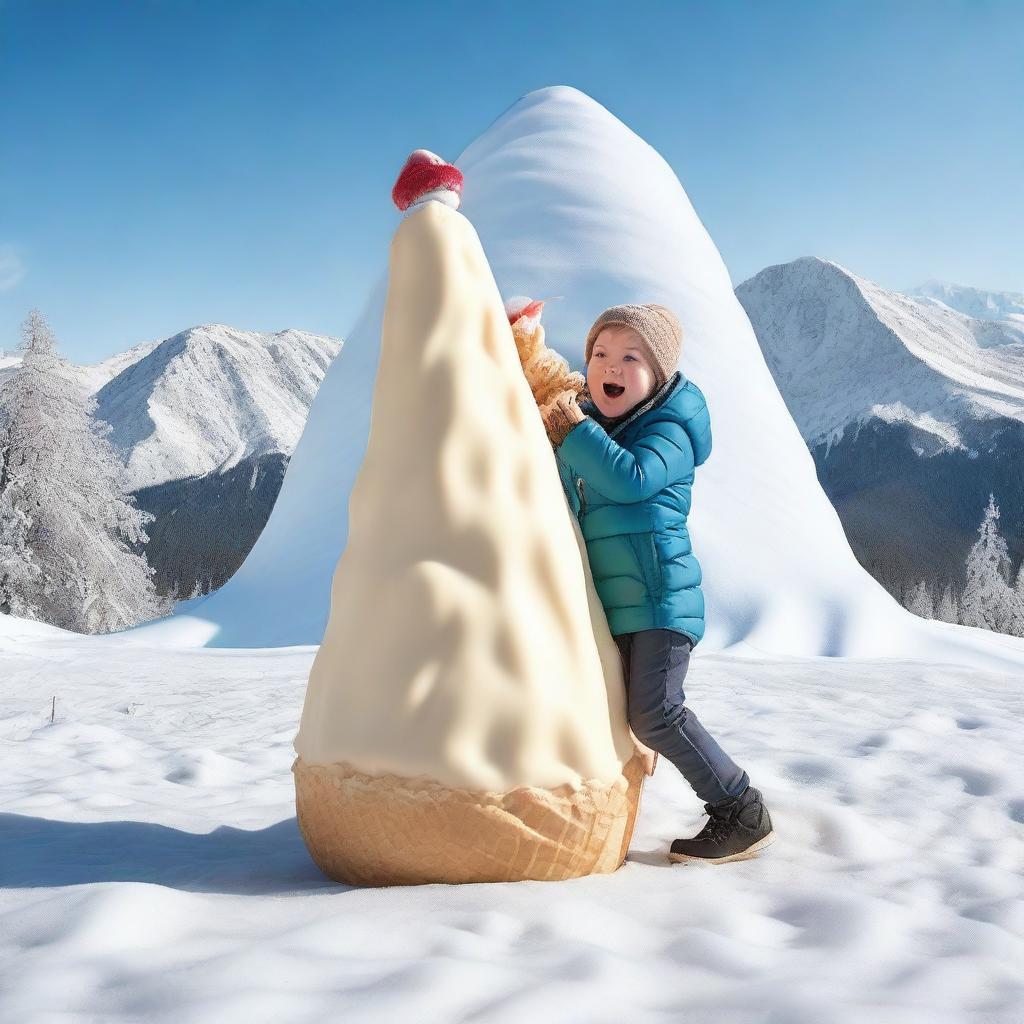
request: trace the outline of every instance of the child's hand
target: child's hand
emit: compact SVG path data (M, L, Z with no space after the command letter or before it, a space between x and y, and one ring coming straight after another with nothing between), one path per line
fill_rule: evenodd
M587 418L579 407L577 400L577 392L573 390L566 390L559 393L551 402L541 407L541 413L550 442L556 448L561 444L567 434L579 423Z

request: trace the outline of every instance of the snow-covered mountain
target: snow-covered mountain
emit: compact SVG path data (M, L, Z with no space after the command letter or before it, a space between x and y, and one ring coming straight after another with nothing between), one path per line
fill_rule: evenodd
M943 306L919 302L901 293L888 291L827 259L809 257L766 268L736 288L736 294L748 314L773 375L796 422L809 445L840 440L847 428L875 417L891 422L903 421L934 437L934 445L965 448L961 430L966 422L1001 416L1024 422L1024 345L1010 332L994 345L990 325Z
M911 297L942 304L976 319L993 320L1007 320L1024 327L1024 294L1001 291L989 291L942 281L931 279L918 286L907 290L903 293Z
M305 424L308 409L326 370L342 346L337 339L295 330L267 333L240 330L218 323L190 328L159 343L147 355L131 364L98 391L96 416L113 424L110 441L125 454L132 489L215 473L224 473L246 460L273 453L292 453Z
M114 378L146 356L160 344L158 340L139 343L120 353L115 354L96 364L76 366L76 367L89 391L94 394Z
M217 323L188 329L151 347L98 390L96 415L112 425L110 440L123 454L138 505L157 517L147 528L150 539L144 550L156 571L155 581L160 593L205 593L222 585L240 565L266 523L319 383L342 345L338 339L290 329L274 333L243 331Z
M129 484L139 507L157 516L147 529L146 557L157 568L156 581L160 593L206 593L222 585L239 566L255 542L277 497L314 394L341 345L340 339L293 330L266 333L210 324L186 330L162 341L143 342L91 366L68 366L97 401L96 418L111 423L110 439L127 463ZM0 357L0 384L21 365L19 352Z
M610 303L660 301L677 310L686 332L681 367L703 390L710 408L715 449L696 475L689 532L702 567L707 623L701 650L752 653L919 655L1005 667L1018 665L1024 642L1003 654L985 632L921 619L906 611L856 562L835 510L818 482L813 461L766 363L719 254L672 169L654 149L591 97L571 87L556 86L527 93L493 122L455 161L465 175L462 210L479 233L502 294L564 295L545 309L548 342L580 368L586 331L595 316ZM246 646L320 643L327 618L333 569L346 540L348 495L366 448L387 280L384 267L368 302L319 390L271 518L242 567L219 592L181 606L174 616L132 631L138 641ZM395 173L407 154L395 153ZM410 139L409 150L430 140ZM393 182L381 181L384 196Z
M87 391L97 396L96 417L111 424L109 438L127 463L129 484L139 506L157 517L147 528L146 556L157 571L155 579L159 592L192 593L197 583L202 594L218 587L237 569L259 535L276 500L288 462L304 426L309 407L327 368L342 347L339 339L292 329L272 333L241 330L216 323L191 328L164 340L144 342L92 366L69 365ZM21 364L19 352L0 359L0 383Z
M939 301L914 299L885 289L829 260L811 257L767 268L736 288L776 382L814 458L822 484L836 506L857 557L895 594L923 579L940 586L963 583L964 562L991 492L1003 509L1002 532L1009 540L1015 569L1024 551L1024 509L1021 502L1020 454L1024 445L1024 332L1011 323L972 318Z

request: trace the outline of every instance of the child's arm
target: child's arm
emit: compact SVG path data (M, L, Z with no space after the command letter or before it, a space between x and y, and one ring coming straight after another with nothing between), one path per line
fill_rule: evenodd
M561 400L556 404L569 420L577 420L564 435L558 450L580 475L604 495L619 503L630 503L646 500L669 484L689 476L695 467L693 449L688 434L681 423L666 419L648 422L630 450L620 446L592 419L583 415L573 399Z
M544 304L537 300L520 309L518 303L510 313L511 328L524 374L529 384L536 404L544 417L546 407L563 392L569 391L582 396L586 391L585 377L577 371L571 371L567 360L556 351L546 346L544 327L539 323L540 311ZM551 444L556 447L562 436L548 429L548 436ZM549 427L545 416L545 428Z

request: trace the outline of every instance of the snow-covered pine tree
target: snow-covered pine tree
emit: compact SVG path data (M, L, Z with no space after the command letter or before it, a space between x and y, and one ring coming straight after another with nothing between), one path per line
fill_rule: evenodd
M905 607L914 614L924 618L931 619L935 618L934 602L931 590L926 581L922 580L917 586L911 588L907 594L905 601Z
M1008 613L1003 625L1003 632L1016 636L1024 637L1024 559L1018 569L1015 583L1011 589L1011 599Z
M951 581L947 583L936 605L934 618L940 621L952 623L961 623L961 618L957 601Z
M0 589L10 610L83 633L107 632L169 614L173 602L157 594L152 582L153 568L126 545L148 541L143 526L154 516L137 508L125 485L125 468L107 438L111 426L93 418L97 400L85 392L56 350L56 339L42 314L33 309L22 326L22 365L0 390L0 450L3 468L0 490L0 555L6 559Z
M961 602L963 624L1016 635L1024 635L1024 610L1009 583L1010 561L1007 543L998 530L999 510L994 501L992 493L979 528L979 538L972 547L967 559L967 580Z
M28 537L32 521L27 513L12 502L16 489L6 485L16 470L9 469L4 446L5 426L0 420L0 614L10 614L25 618L37 618L39 613L38 607L32 603L30 595L36 586L42 571L29 544Z
M0 388L0 614L11 614L26 618L37 618L40 611L31 596L40 581L42 569L29 542L32 520L28 508L19 506L15 499L21 490L22 460L12 445L13 422L8 413L6 399L10 382L5 388Z

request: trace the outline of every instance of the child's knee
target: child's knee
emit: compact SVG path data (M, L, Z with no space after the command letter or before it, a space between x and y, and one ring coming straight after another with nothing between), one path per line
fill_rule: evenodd
M685 719L687 708L684 704L675 705L663 704L659 707L646 708L631 713L629 719L630 728L641 742L652 749L659 750L658 744L675 731Z

